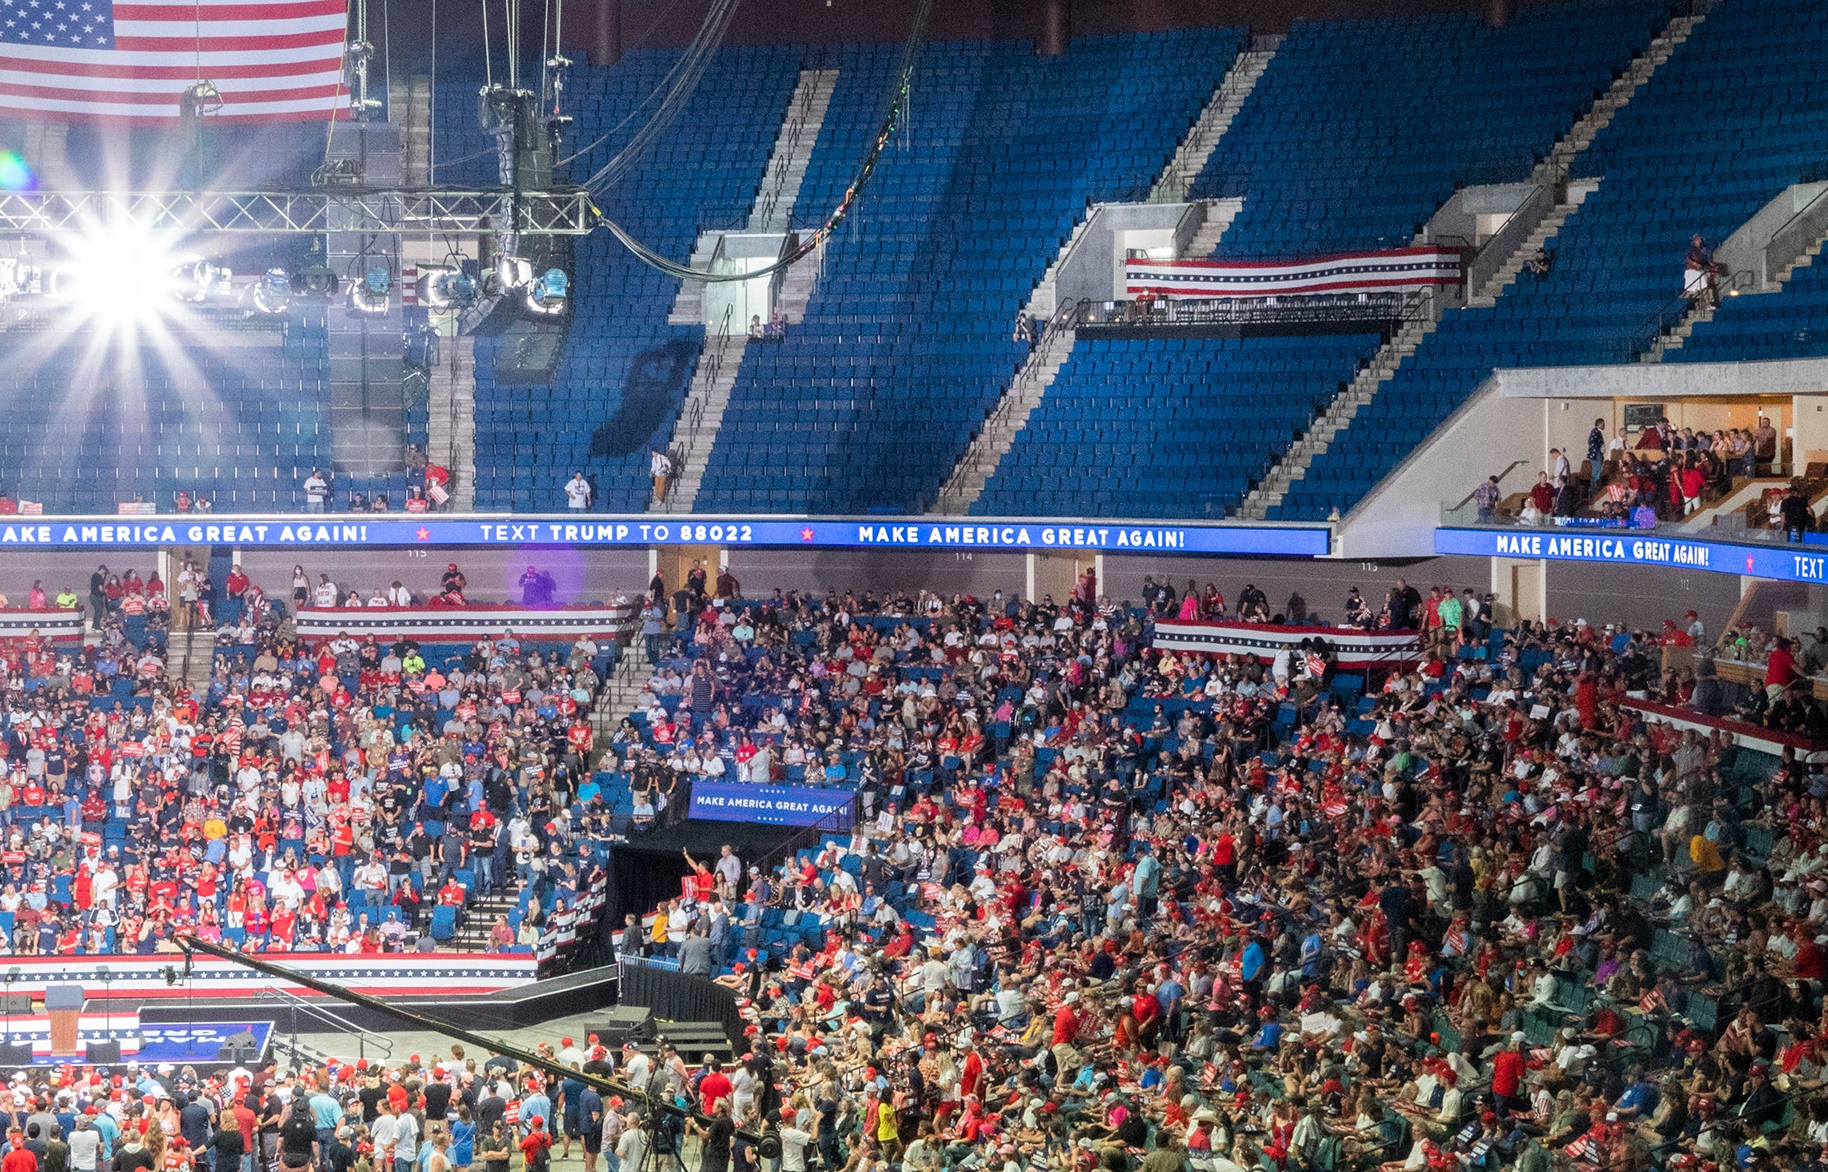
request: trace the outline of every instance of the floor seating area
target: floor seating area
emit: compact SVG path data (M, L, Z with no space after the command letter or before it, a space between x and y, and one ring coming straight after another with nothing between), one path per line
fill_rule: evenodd
M1378 348L1376 334L1242 339L1081 340L972 509L980 515L1015 516L1084 510L1093 515L1188 517L1222 516L1337 391L1341 374Z
M749 346L696 506L698 511L765 509L834 512L917 509L929 503L1027 352L1011 335L1015 317L1090 201L1142 198L1224 73L1242 39L1240 30L1077 39L1063 58L1038 58L1024 41L932 45L919 67L912 118L885 155L859 213L833 239L806 318L780 345ZM841 195L879 110L896 53L888 47L836 54L839 82L795 215L801 223L817 223Z
M1521 180L1669 17L1662 0L1575 0L1569 3L1521 7L1506 28L1488 29L1477 12L1444 13L1411 19L1332 21L1296 25L1192 187L1195 197L1244 197L1244 205L1218 247L1219 256L1286 258L1345 250L1405 246L1435 211L1463 184Z
M1688 243L1694 233L1718 243L1828 154L1828 30L1801 0L1718 0L1705 20L1575 163L1574 179L1599 179L1599 185L1551 242L1552 269L1545 277L1525 275L1491 308L1453 310L1288 494L1271 519L1312 519L1353 504L1452 412L1495 368L1626 362L1647 351L1656 338L1655 316L1681 296ZM1795 292L1771 295L1773 310L1731 308L1714 328L1702 326L1697 353L1675 352L1675 360L1699 361L1718 347L1758 346L1762 358L1814 353L1818 343L1785 330L1754 327L1812 296L1813 275L1804 269Z

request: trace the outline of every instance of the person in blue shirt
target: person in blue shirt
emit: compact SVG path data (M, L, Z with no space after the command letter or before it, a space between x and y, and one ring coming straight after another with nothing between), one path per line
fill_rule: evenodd
M1320 929L1317 925L1302 939L1300 955L1301 970L1304 980L1317 980L1323 975L1324 955L1324 943Z
M1260 1009L1261 1023L1250 1043L1250 1048L1274 1053L1279 1047L1284 1028L1276 1018L1274 1007L1266 1004Z
M1133 877L1133 888L1136 896L1138 914L1143 918L1153 917L1156 912L1162 868L1161 864L1145 844L1140 848L1141 855L1136 864Z
M1253 933L1248 939L1240 957L1240 978L1246 985L1253 985L1261 980L1266 963L1265 951L1259 938Z

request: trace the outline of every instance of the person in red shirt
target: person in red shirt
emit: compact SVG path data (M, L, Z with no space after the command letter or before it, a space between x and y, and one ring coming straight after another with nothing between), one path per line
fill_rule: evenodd
M1773 701L1797 679L1796 662L1789 639L1778 636L1768 657L1765 684L1769 696Z
M702 1111L707 1114L714 1114L718 1103L732 1093L732 1082L722 1071L721 1064L708 1055L705 1060L706 1072L699 1084L699 1093Z
M1525 1060L1522 1051L1523 1035L1520 1031L1512 1034L1510 1040L1494 1059L1492 1092L1495 1099L1513 1110L1521 1108L1523 1101L1520 1094L1522 1080L1525 1068Z

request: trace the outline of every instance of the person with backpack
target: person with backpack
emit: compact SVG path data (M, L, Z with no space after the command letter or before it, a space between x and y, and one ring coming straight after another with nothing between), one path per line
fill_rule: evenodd
M545 1128L545 1118L539 1114L527 1117L528 1132L518 1144L523 1156L524 1172L550 1172L550 1152L553 1140Z

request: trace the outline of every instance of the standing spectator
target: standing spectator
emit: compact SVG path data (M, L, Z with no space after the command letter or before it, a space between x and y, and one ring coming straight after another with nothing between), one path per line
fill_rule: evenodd
M330 494L330 485L318 468L314 467L310 475L305 481L303 486L306 497L306 510L310 513L324 513Z
M1475 489L1472 495L1477 511L1479 521L1483 523L1491 521L1502 495L1497 476L1491 475Z
M650 471L653 487L653 496L656 501L663 500L673 469L672 461L665 453L653 448L650 452Z
M1546 516L1552 513L1558 493L1547 470L1538 473L1538 481L1532 486L1529 495L1537 510Z
M585 511L589 508L592 496L591 486L579 469L563 487L569 510L575 512Z
M1757 425L1752 434L1755 458L1759 472L1769 472L1778 455L1778 433L1767 417L1760 413Z
M642 610L643 633L648 661L651 665L657 665L660 658L660 643L665 614L664 603L657 597L648 599Z
M1605 433L1605 419L1596 418L1587 438L1587 459L1590 465L1589 472L1590 478L1596 481L1601 477L1606 447Z
M1800 543L1803 539L1803 534L1813 529L1815 519L1808 500L1798 485L1793 483L1781 502L1780 512L1787 542Z

